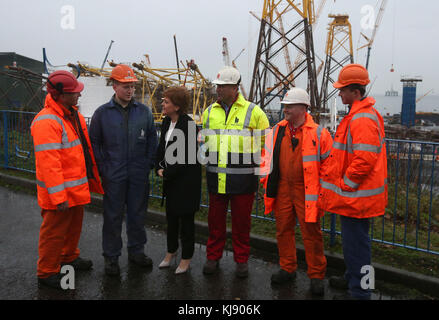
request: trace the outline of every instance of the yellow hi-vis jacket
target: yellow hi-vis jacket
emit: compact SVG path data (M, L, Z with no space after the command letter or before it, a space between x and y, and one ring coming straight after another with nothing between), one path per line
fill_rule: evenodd
M267 117L262 109L258 106L246 100L240 93L236 100L230 108L227 118L224 108L217 102L209 106L203 113L203 134L207 151L207 163L206 172L208 189L210 193L228 194L248 194L257 191L258 179L256 169L260 163L260 154L264 141L265 129L269 128L269 123Z

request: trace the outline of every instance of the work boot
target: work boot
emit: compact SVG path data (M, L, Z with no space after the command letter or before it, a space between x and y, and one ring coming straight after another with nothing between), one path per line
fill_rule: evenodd
M129 261L133 262L134 263L139 266L144 267L152 267L153 264L152 259L147 256L143 253L135 254L130 254L129 252L128 257Z
M211 275L217 272L219 265L219 261L215 260L210 260L208 259L205 264L203 268L203 274L207 275Z
M118 262L118 257L104 257L105 259L105 274L111 276L119 276L120 274L120 268Z
M322 296L324 295L324 284L322 279L314 278L312 278L311 281L311 292L313 295Z
M276 284L283 284L291 281L295 279L296 277L296 273L294 272L288 272L282 269L280 269L280 270L272 275L271 279L271 283Z
M83 271L89 270L92 268L93 264L91 260L80 258L82 257L79 257L74 260L70 262L66 263L61 263L61 266L67 265L71 265L75 270L85 270Z
M62 274L58 273L56 274L55 274L45 278L38 278L38 283L39 287L41 285L57 289L62 290L61 284L61 280L63 276Z
M343 290L347 290L348 288L348 282L344 277L334 276L332 277L330 277L329 282L330 286L337 289Z
M236 276L240 278L244 278L248 277L248 264L246 263L237 263L236 272Z

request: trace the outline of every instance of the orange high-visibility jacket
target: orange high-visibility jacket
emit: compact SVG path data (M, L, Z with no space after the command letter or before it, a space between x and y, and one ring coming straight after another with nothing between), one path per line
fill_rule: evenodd
M322 168L323 172L318 206L326 211L354 218L366 218L383 215L388 202L387 181L387 159L386 154L384 124L383 119L373 106L375 102L374 98L368 97L360 101L354 102L348 115L344 117L339 126L335 135L332 150L329 158Z
M318 218L322 216L323 212L317 208L317 203L320 185L320 169L321 165L329 156L332 144L332 139L328 131L315 123L310 115L306 113L306 120L303 126L303 138L302 147L303 169L305 196L305 222L317 222ZM265 140L265 144L262 156L263 160L261 164L261 169L260 174L265 176L261 180L265 188L264 200L265 208L265 214L269 214L273 210L280 178L279 173L279 164L280 146L286 130L288 130L288 121L282 120L268 133Z
M84 155L80 139L71 122L65 118L65 113L70 114L64 107L60 105L48 93L46 97L45 106L35 117L31 125L31 133L33 137L35 155L38 203L42 209L55 210L58 204L68 201L69 207L90 203L90 191L104 194L91 146L85 121L82 115L78 114L91 156L93 164L93 172L96 179L88 180Z

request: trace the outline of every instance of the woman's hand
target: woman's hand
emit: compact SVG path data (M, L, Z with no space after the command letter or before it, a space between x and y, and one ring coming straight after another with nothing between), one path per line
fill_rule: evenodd
M163 177L163 173L164 169L159 169L157 172L158 176Z

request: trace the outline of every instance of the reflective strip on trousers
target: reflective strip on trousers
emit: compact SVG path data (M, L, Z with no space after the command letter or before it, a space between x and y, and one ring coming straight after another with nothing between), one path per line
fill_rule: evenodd
M234 174L254 174L255 172L255 168L226 168L210 166L207 166L206 168L207 172L217 173Z
M363 190L359 190L354 192L344 191L342 190L338 187L330 183L321 180L321 186L322 188L330 190L334 192L338 195L350 198L357 198L368 197L382 194L385 190L385 186L380 187L375 189Z
M78 179L79 180L65 181L64 183L57 186L47 188L45 183L44 181L36 180L37 185L43 188L46 188L49 194L54 194L54 193L62 191L67 188L70 188L78 186L88 182L87 176L82 178Z

